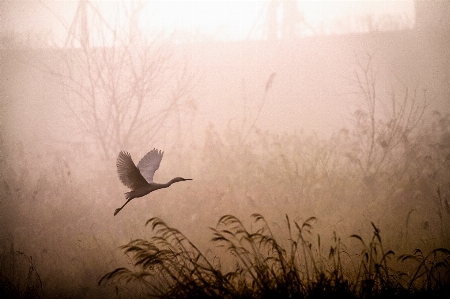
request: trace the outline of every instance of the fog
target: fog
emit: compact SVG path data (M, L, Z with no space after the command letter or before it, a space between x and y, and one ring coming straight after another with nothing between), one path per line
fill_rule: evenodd
M148 239L155 233L146 221L156 216L180 231L212 259L220 259L224 272L233 269L230 254L216 247L211 230L223 215L235 215L249 231L257 227L250 216L255 213L263 215L280 244L290 241L285 216L301 224L310 217L317 217L312 226L314 235L319 234L325 257L336 231L350 256L358 256L362 245L348 236L355 234L370 240L374 225L380 229L383 245L399 254L450 246L450 88L449 23L432 17L433 7L418 7L414 24L380 22L391 18L366 18L366 23L328 21L326 30L320 31L320 25L304 22L288 34L280 27L276 37L259 28L244 39L231 37L214 39L201 33L188 37L177 28L167 31L145 31L141 25L110 26L111 21L92 14L89 36L84 39L82 31L70 31L73 37L48 39L35 32L3 30L0 54L0 206L0 267L2 278L21 294L33 287L40 297L99 298L131 294L133 288L114 280L98 285L99 280L107 273L121 267L132 268L132 253L125 254L120 247L135 239ZM125 202L124 192L129 192L117 175L116 160L120 150L128 151L136 164L153 147L165 152L154 182L165 183L175 177L192 178L132 200L116 217L112 213ZM49 15L62 13L61 2L34 4ZM71 16L63 17L54 23L58 31L70 29ZM2 7L11 23L18 22L4 3ZM264 25L265 17L253 14Z

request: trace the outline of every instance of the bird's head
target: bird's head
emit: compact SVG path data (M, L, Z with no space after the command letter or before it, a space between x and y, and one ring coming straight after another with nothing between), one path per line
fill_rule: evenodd
M193 180L191 179L186 179L181 177L177 177L171 180L172 184L173 183L184 181Z

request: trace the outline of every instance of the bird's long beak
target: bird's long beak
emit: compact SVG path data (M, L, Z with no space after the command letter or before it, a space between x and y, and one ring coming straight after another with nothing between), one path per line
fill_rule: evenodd
M184 179L185 181L188 180L194 180L192 179Z

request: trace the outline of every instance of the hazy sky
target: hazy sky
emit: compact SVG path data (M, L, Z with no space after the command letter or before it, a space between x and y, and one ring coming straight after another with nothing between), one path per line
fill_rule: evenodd
M139 29L144 30L151 28L170 30L175 30L212 37L214 39L227 39L238 40L246 38L252 29L257 30L262 26L265 11L269 1L253 0L215 0L209 1L168 0L164 1L145 1L145 6L139 18ZM76 10L78 1L72 0L48 1L45 0L28 1L7 0L0 3L0 30L19 32L34 32L50 35L57 39L64 39L66 29L60 25L62 20L68 26L72 23ZM395 15L403 14L412 20L414 13L413 0L391 1L373 1L369 0L349 1L337 1L297 1L298 8L304 15L306 21L312 26L318 26L322 22L327 23L349 16L387 14ZM96 3L106 18L113 15L119 1L90 1ZM125 1L125 5L130 5L131 1ZM279 14L283 13L279 8ZM59 22L56 16L60 18Z
M214 0L216 1L163 1L155 3L149 3L144 12L144 16L141 20L141 26L146 27L145 22L167 28L171 27L196 31L207 34L222 34L231 39L241 39L246 37L252 28L260 26L264 18L264 13L270 1L234 1ZM297 1L298 8L304 15L307 22L312 25L316 25L336 19L351 16L371 14L398 14L404 13L412 17L413 11L413 1L365 1ZM279 14L283 13L280 5Z

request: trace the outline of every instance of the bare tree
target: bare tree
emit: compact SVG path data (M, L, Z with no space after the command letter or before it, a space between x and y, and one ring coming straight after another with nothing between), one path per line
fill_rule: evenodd
M174 46L169 37L160 32L149 39L143 32L139 31L137 18L144 7L143 2L119 2L115 14L107 19L103 14L99 6L84 0L81 14L82 19L77 21L83 29L79 35L73 26L67 26L69 32L68 43L57 50L62 62L58 70L53 72L61 81L65 95L64 99L76 121L77 127L84 136L90 136L104 160L116 155L120 149L132 149L134 145L142 145L147 148L163 130L167 130L172 124L170 119L176 116L175 123L181 131L179 113L183 108L183 102L187 97L193 85L193 78L189 73L185 62L181 63L174 50Z
M402 92L396 92L396 87L392 86L390 93L384 93L380 91L377 72L372 54L367 54L365 59L357 59L357 67L355 71L355 84L357 89L356 93L362 101L354 114L355 128L353 133L356 138L351 153L347 153L348 158L359 165L367 182L370 181L383 171L386 165L396 165L396 175L403 174L408 166L408 152L412 151L415 144L411 141L414 131L421 125L427 105L425 91L422 95L415 89L412 93L408 87L404 87ZM397 162L406 163L399 166Z

